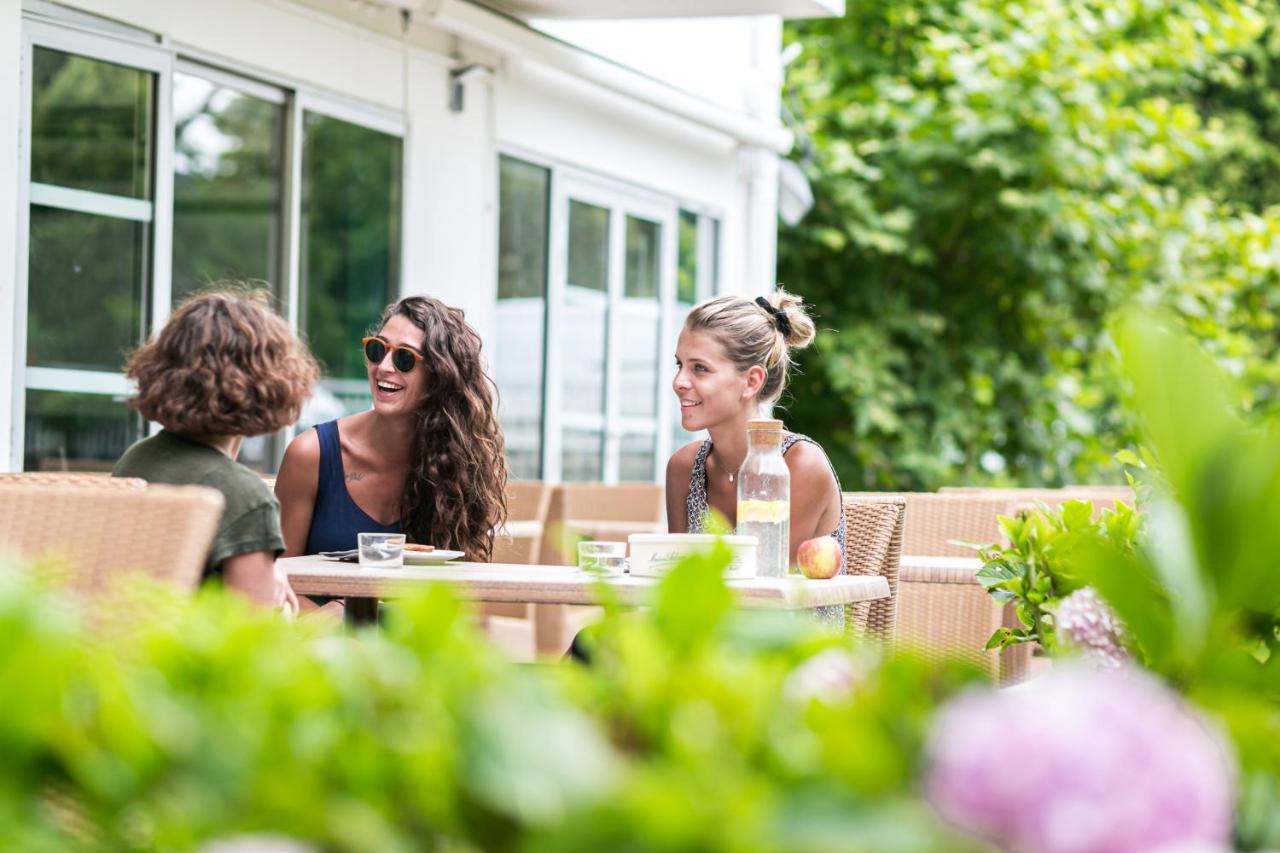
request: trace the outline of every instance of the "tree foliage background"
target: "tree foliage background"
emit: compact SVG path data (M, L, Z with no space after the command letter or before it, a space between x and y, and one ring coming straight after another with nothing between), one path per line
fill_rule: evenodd
M1248 388L1246 406L1266 409L1280 402L1276 308L1280 295L1280 113L1280 0L929 0L858 0L843 18L791 23L785 37L804 49L788 69L785 100L799 139L794 156L812 181L817 205L798 225L780 231L779 279L813 302L823 333L803 358L789 407L792 426L823 441L847 488L931 488L953 482L1057 484L1118 477L1111 455L1134 442L1135 429L1119 407L1125 391L1117 377L1107 321L1121 306L1133 302L1169 308Z

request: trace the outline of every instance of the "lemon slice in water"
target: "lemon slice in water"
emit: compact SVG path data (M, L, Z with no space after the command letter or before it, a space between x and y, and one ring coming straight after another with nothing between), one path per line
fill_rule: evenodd
M737 503L737 521L740 525L745 522L781 522L789 520L789 501L744 500Z

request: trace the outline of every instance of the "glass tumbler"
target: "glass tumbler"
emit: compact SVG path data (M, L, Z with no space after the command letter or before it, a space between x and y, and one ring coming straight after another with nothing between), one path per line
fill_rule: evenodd
M626 542L588 541L578 542L578 567L583 570L607 574L621 574L625 571Z
M359 563L362 567L377 568L403 567L403 555L406 538L405 534L391 533L358 533L358 549Z

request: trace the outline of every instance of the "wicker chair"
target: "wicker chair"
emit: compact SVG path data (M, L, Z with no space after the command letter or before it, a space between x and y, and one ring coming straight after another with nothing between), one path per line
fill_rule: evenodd
M630 533L665 531L664 514L664 486L654 483L630 483L611 485L596 483L563 483L553 487L538 561L545 565L576 565L576 542L580 539L626 542ZM535 647L539 657L558 658L567 650L574 636L584 627L601 618L604 609L593 606L561 605L539 605L534 608Z
M566 483L555 486L551 497L539 563L550 565L573 565L577 563L576 542L581 537L607 541L626 541L630 533L665 531L664 486L656 483L631 483L612 485L596 483Z
M0 473L0 485L38 485L71 487L76 486L135 489L144 489L147 485L146 481L138 478L120 477L112 477L109 473L91 472L73 472L47 471L45 472L24 472Z
M540 481L513 481L508 484L508 522L530 522L535 528L529 535L500 535L496 538L492 562L528 564L536 563L540 555L554 486Z
M540 481L513 481L508 484L508 522L519 522L534 526L532 531L522 535L499 534L495 539L492 563L535 564L540 554L553 486ZM483 627L491 642L505 652L511 659L526 662L536 658L536 633L535 614L547 609L520 603L483 603L476 606Z
M1041 502L1051 507L1056 507L1066 500L1087 500L1092 502L1096 513L1105 508L1114 508L1116 503L1123 502L1132 505L1135 501L1134 491L1126 486L1099 486L1077 485L1058 489L1032 488L942 487L938 494L999 497L1031 507Z
M121 578L135 571L182 589L194 590L200 581L223 508L223 498L217 491L201 487L150 486L144 489L124 488L116 484L98 487L17 483L0 489L0 547L27 557L65 560L67 587L95 608L111 601L118 594Z
M888 599L846 605L846 630L855 636L874 639L891 648L895 640L899 597L899 566L906 514L906 501L892 496L864 498L846 494L842 500L845 520L845 574L876 575L886 577L891 595Z
M983 650L987 640L998 627L1018 624L1012 607L1003 607L989 596L970 569L901 566L899 579L900 593L897 637L899 645L907 646L929 659L960 658L970 660L1002 683L1013 683L1024 678L1030 667L1031 647L1024 644L996 653ZM975 550L957 542L997 543L1002 539L997 516L1013 515L1028 503L1005 492L979 492L940 493L846 493L846 498L869 500L896 497L906 502L906 518L902 553L908 557L977 557Z

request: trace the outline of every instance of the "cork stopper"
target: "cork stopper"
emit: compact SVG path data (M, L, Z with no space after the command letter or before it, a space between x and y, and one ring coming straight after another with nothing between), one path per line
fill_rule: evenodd
M783 436L783 421L776 419L752 419L747 422L747 431L750 442L757 445L766 445L780 444Z

